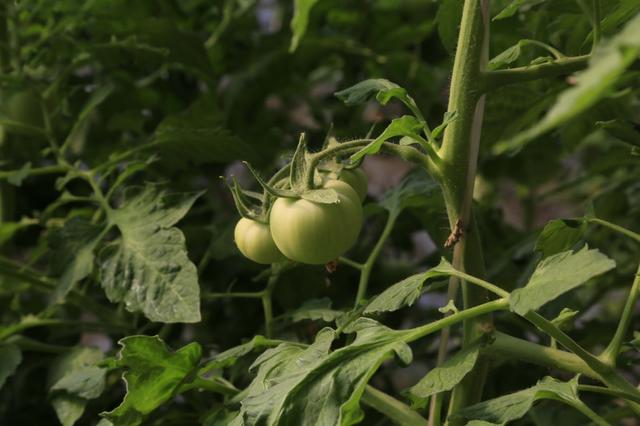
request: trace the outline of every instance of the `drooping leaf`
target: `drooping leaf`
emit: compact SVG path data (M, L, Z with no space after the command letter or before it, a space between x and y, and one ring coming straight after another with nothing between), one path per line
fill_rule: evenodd
M470 406L452 414L451 419L481 421L487 423L471 422L467 424L503 425L523 417L532 407L535 401L542 399L551 399L563 402L571 406L584 405L578 396L577 388L578 382L576 378L568 382L562 382L550 377L545 377L534 386L527 389Z
M59 420L65 426L71 426L81 417L89 400L99 397L105 389L105 383L106 369L96 365L105 358L100 350L81 346L57 358L50 368L48 380L52 404Z
M555 254L572 249L581 239L583 234L586 229L586 224L583 220L563 219L556 219L547 223L540 234L536 242L535 250L541 252L544 258L548 257Z
M102 228L81 217L73 217L65 222L64 226L51 234L48 241L53 254L52 261L54 270L60 277L53 301L60 302L73 287L77 283L86 277L92 272L94 264L94 251L100 241Z
M566 251L546 258L539 263L525 287L514 290L509 297L510 309L518 314L523 315L532 310L537 309L561 295L583 284L590 279L603 273L615 267L615 262L595 249L590 249L586 246L577 252Z
M453 389L474 367L480 352L481 346L480 341L465 347L449 358L439 366L433 369L415 385L411 387L408 391L412 399L424 399L435 394Z
M603 129L612 136L633 146L640 147L640 126L624 120L617 119L613 120L596 122L596 126Z
M307 29L310 13L313 7L317 2L319 0L294 0L294 14L290 24L291 29L293 34L292 35L291 43L289 48L289 52L294 52L297 48Z
M163 341L156 336L129 336L119 341L122 348L119 354L118 365L127 369L123 376L127 386L127 392L121 404L113 410L100 414L110 420L115 426L126 425L137 425L141 423L144 417L176 394L180 385L188 382L196 370L202 354L202 349L198 343L191 343L172 353L167 348Z
M385 79L369 79L360 82L349 88L336 92L335 95L348 106L352 106L362 104L374 97L379 97L387 102L393 96L400 96L403 102L407 100L408 93L395 83Z
M0 389L2 388L8 377L10 377L16 370L22 361L22 353L16 345L12 344L2 344L0 347Z
M252 369L257 369L257 376L250 386L248 396L242 400L242 408L235 424L261 424L265 425L286 424L330 424L351 425L362 420L363 414L359 407L359 401L367 382L383 361L396 354L405 364L411 361L411 351L403 340L404 332L391 330L370 319L360 318L354 328L358 335L352 344L330 353L330 347L335 335L332 329L324 329L319 333L314 344L304 350L284 344L266 352L256 360Z
M413 275L389 287L369 303L364 310L364 314L370 314L395 311L403 307L413 305L418 299L422 293L422 289L425 281L429 279L441 276L448 276L453 269L451 265L446 259L442 258L440 262L437 266L422 273Z
M637 15L614 37L606 42L602 43L589 60L589 67L584 71L576 76L576 84L559 95L554 105L541 120L533 126L512 138L497 143L493 149L496 154L519 150L529 142L551 130L557 128L594 105L600 100L611 93L627 68L631 65L640 54L640 15Z
M125 202L121 208L114 210L110 213L110 220L120 231L120 237L115 244L111 244L100 251L100 281L109 299L115 302L124 302L126 309L132 312L143 312L151 321L172 322L198 322L200 318L199 286L196 267L187 256L184 237L181 231L173 225L183 217L200 194L175 196L168 195L152 185L147 186Z
M529 8L534 6L545 2L547 0L512 0L510 4L508 5L499 13L493 18L494 21L497 20L508 18L514 15L519 9L527 7Z
M273 346L272 341L260 335L256 335L249 341L245 343L227 350L216 355L211 359L207 361L201 369L199 374L203 374L211 370L223 368L233 365L240 358L257 349L265 347Z

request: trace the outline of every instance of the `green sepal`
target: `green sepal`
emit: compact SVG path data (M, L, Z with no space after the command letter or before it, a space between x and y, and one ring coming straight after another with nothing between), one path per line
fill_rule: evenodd
M294 191L280 188L276 188L275 186L271 185L261 178L257 171L246 161L242 163L244 163L247 167L258 183L264 190L268 194L276 197L283 198L300 198Z
M231 178L231 183L222 175L221 178L229 189L231 193L237 210L242 217L253 220L258 220L261 216L256 207L251 204L250 200L247 199L247 196L233 175Z
M295 191L304 192L305 190L312 189L307 187L309 168L308 169L307 152L307 141L305 133L301 133L297 147L292 158L290 170L290 187Z

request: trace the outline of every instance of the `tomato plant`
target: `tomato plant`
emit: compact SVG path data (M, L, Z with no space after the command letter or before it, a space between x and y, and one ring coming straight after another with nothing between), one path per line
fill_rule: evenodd
M640 3L635 0L492 0L391 1L115 0L20 0L0 5L0 424L125 425L525 425L636 425L640 420L639 320L640 270Z

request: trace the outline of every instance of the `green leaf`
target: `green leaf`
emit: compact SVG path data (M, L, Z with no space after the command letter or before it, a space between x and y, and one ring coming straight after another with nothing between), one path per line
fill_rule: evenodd
M450 54L454 52L456 48L460 24L462 16L463 3L458 0L441 0L436 16L438 34L443 45Z
M422 119L422 115L414 99L410 96L406 90L395 83L385 79L369 79L358 83L351 87L335 93L336 96L347 105L351 106L364 103L375 96L377 101L382 105L386 105L391 99L396 98L406 105L414 114L418 118Z
M365 155L371 155L379 152L384 142L394 137L403 136L407 136L417 140L424 140L419 134L425 123L412 116L405 115L392 121L386 129L373 141L356 153L351 156L351 161L356 162Z
M415 385L411 387L408 391L410 395L414 400L427 398L435 394L453 389L474 367L480 352L482 344L478 341L462 349L439 366L433 369Z
M294 0L294 13L290 25L293 34L292 37L289 52L293 53L297 48L307 29L310 13L313 7L317 2L319 0Z
M458 115L457 111L448 111L444 114L442 123L432 130L431 136L432 140L437 140L444 132L447 126L451 123L458 119Z
M29 176L31 169L31 162L27 162L18 170L12 173L7 177L7 181L13 185L19 187L21 186L23 181Z
M418 300L422 293L422 289L425 281L432 278L449 275L453 269L451 265L446 259L442 258L439 264L425 272L413 275L389 287L369 303L364 310L364 314L370 314L395 311L403 307L412 305Z
M2 388L8 377L10 377L16 370L22 361L22 354L19 348L13 344L2 344L0 347L0 389Z
M52 404L59 420L64 426L71 426L81 417L87 404L88 400L98 398L104 390L105 386L106 369L95 365L104 359L102 352L96 349L84 347L75 349L57 358L53 363L49 371L48 384Z
M0 247L1 247L13 238L16 233L25 228L38 224L38 220L34 219L27 218L23 218L17 222L4 222L0 223Z
M616 138L633 146L640 147L640 126L624 120L616 119L615 120L605 121L599 121L595 123L597 127L604 129L607 133Z
M512 46L508 48L490 60L488 64L488 69L493 70L501 68L502 66L510 64L516 61L519 57L521 53L522 44L522 40Z
M582 238L582 236L587 226L586 222L582 220L568 219L556 219L547 223L541 232L536 242L535 250L541 252L544 258L548 257L555 254L572 249Z
M242 407L235 424L246 425L304 424L351 425L361 421L364 413L359 409L359 401L367 382L381 364L395 354L406 364L412 359L411 351L403 339L406 333L389 329L370 319L360 318L354 328L358 335L352 344L330 353L330 348L336 333L330 329L323 329L318 335L314 344L305 349L284 344L267 351L257 359L251 369L257 369L257 376L249 387L248 396L242 400Z
M88 128L89 120L92 116L96 108L108 97L112 94L115 88L113 85L104 85L93 91L88 100L78 115L74 124L63 145L63 149L73 145L80 139L84 139Z
M525 7L530 8L537 5L545 2L547 0L512 0L510 4L508 5L499 13L493 18L494 21L511 17L520 9Z
M436 203L435 198L440 196L440 185L422 169L416 169L408 174L400 183L384 194L383 199L378 203L392 215L399 215L405 208L422 206L432 203Z
M225 163L235 160L256 160L258 157L254 149L243 140L226 128L223 114L212 97L203 97L184 112L165 118L158 126L154 134L154 142L148 147L159 152L166 165L181 168L188 167L190 163L200 164L215 163Z
M561 295L583 284L590 279L610 270L615 267L615 262L595 249L589 250L586 246L577 252L567 251L546 258L538 264L526 286L510 293L509 300L511 310L519 315L523 315L532 310L537 309Z
M575 316L580 312L569 308L563 308L559 314L551 321L555 326L564 331L567 331L573 328L573 324Z
M193 203L202 194L178 195L166 194L153 185L148 185L128 200L121 208L109 212L110 221L119 228L121 237L113 243L102 249L99 256L100 266L100 281L109 299L114 302L124 302L126 309L132 312L142 311L151 321L170 322L200 322L200 312L199 287L196 267L188 258L183 233L174 226L187 212Z
M306 191L301 194L301 198L315 203L324 204L335 204L339 201L337 192L335 190L323 188L324 189L315 189Z
M156 336L129 336L118 341L122 348L119 354L118 366L128 369L122 376L126 384L127 392L121 404L110 412L100 413L116 426L123 425L139 425L145 416L170 399L176 394L181 384L187 383L194 374L202 354L202 349L198 343L191 343L172 353L167 348L163 341Z
M551 399L563 402L571 406L584 405L578 396L577 389L578 382L576 378L568 382L562 382L550 377L545 377L534 386L524 390L469 406L453 414L449 419L484 421L491 425L502 425L521 418L531 409L535 401L542 399ZM484 424L472 422L468 424Z
M265 347L272 346L272 341L260 335L255 335L250 341L235 347L229 349L215 356L204 364L199 373L201 375L209 371L230 366L236 363L238 359L257 349Z
M625 71L635 60L640 54L640 15L636 15L616 36L599 46L590 59L588 68L576 76L576 84L559 95L555 104L539 122L530 128L510 139L499 142L493 148L495 154L501 154L510 151L517 151L534 139L567 122L594 105L612 92Z
M345 312L331 309L332 304L331 299L325 297L321 299L312 299L305 302L297 309L287 314L287 315L293 322L297 322L305 320L321 320L325 322L333 322Z
M92 272L94 264L94 251L101 239L102 227L95 225L82 217L76 216L66 221L63 227L51 233L48 242L53 254L52 259L54 273L61 276L53 298L55 302L61 302L74 285L86 277Z

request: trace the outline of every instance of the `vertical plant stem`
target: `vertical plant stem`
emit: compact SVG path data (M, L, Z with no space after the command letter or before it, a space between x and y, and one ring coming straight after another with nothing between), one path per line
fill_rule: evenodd
M601 36L601 27L600 23L601 15L600 4L600 0L593 0L592 5L593 13L592 11L593 29L593 37L592 52L596 48L600 40Z
M639 265L635 275L631 289L625 303L625 305L615 333L608 346L599 357L602 361L613 366L615 366L623 342L631 322L631 320L636 303L640 294L640 265Z
M374 265L377 259L397 220L398 214L391 213L388 217L382 232L377 242L366 261L362 266L360 276L355 304L356 308L361 301L365 299L371 272Z
M268 280L267 285L261 297L264 314L265 324L265 334L267 338L273 338L273 318L272 295L274 289L276 285L280 275L280 271L275 264L272 267L272 272Z
M442 178L441 182L451 229L455 229L457 224L461 224L463 232L454 247L452 264L457 269L478 277L484 277L485 273L483 256L477 228L472 213L472 199L484 106L484 98L481 94L482 76L488 58L488 2L484 0L465 0L452 76L448 110L458 112L458 119L447 126L439 153L442 160ZM484 358L479 360L474 370L453 390L450 406L450 413L480 399L488 362ZM463 346L468 344L492 326L491 316L466 319L463 325ZM488 300L487 293L484 289L471 288L463 280L462 285L464 309L472 307Z

